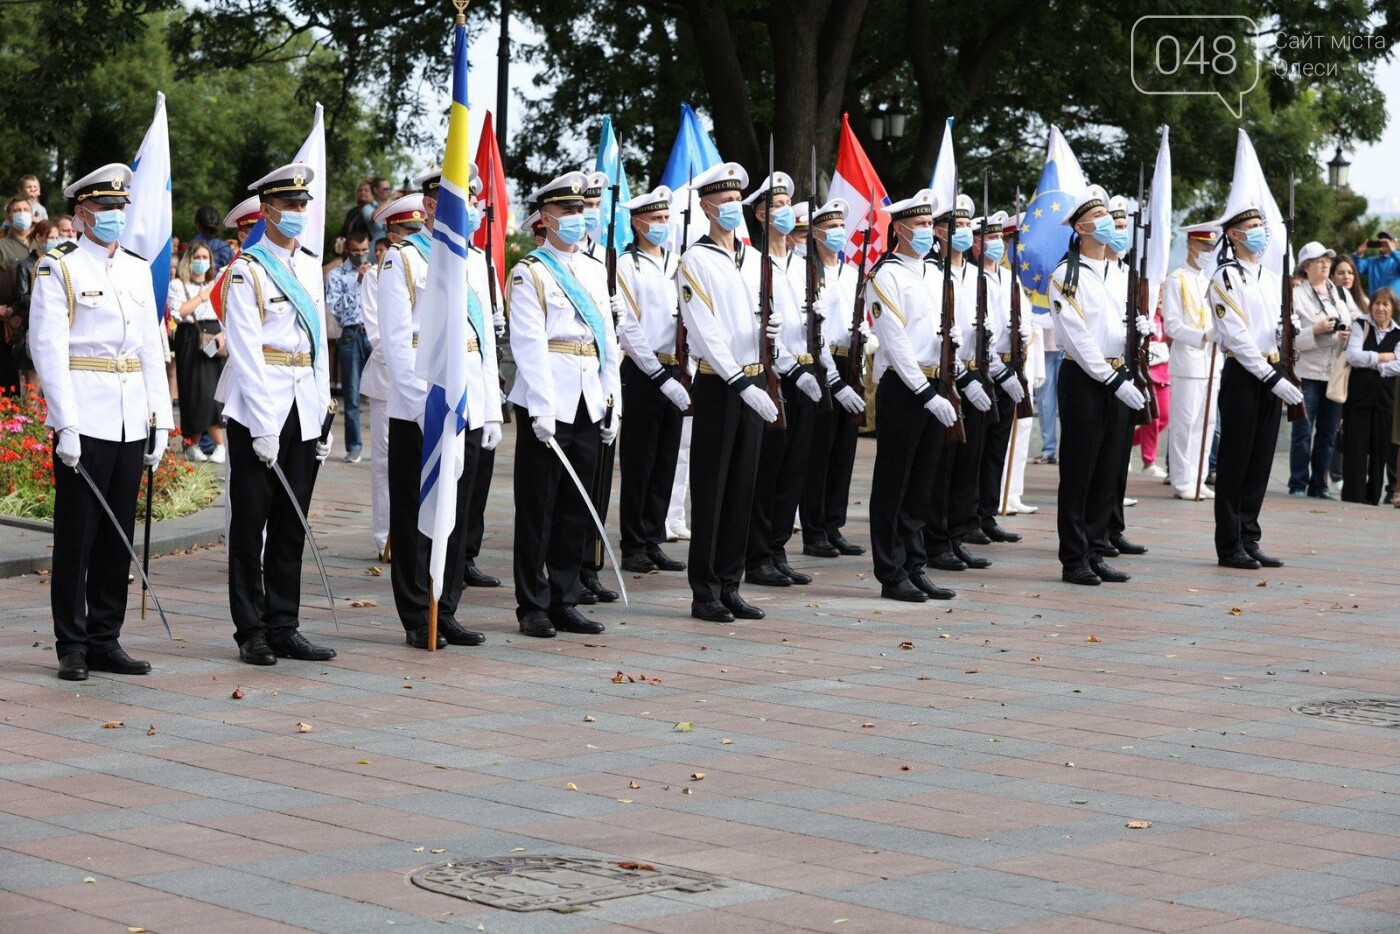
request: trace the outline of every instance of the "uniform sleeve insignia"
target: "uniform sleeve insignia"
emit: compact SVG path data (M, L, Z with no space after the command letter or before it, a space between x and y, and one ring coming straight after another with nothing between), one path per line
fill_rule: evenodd
M881 316L883 309L879 301L872 303L872 316L877 319Z
M382 269L387 269L392 268L392 257L386 254L381 266Z
M36 275L41 277L51 275L52 269L46 266L38 268Z
M1217 318L1224 319L1226 315L1226 306L1222 303L1217 303L1215 306L1215 313Z
M237 273L233 273L230 277L231 284L244 284L244 275Z
M692 301L693 297L693 291L689 285L682 285L682 298L684 302L688 303Z
M524 285L524 280L523 275L516 274L513 279L513 283L519 285Z

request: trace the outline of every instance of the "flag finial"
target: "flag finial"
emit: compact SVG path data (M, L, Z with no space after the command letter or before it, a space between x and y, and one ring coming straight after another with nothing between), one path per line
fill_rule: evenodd
M453 4L456 9L455 23L458 25L465 25L465 14L466 10L469 5L469 0L452 0Z

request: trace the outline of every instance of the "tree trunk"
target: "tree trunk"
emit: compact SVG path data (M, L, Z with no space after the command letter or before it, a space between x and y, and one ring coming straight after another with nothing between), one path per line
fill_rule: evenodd
M684 4L696 45L697 55L709 94L717 147L725 161L735 161L751 169L766 164L766 145L760 149L748 102L748 92L728 16L722 4L704 0L686 0Z

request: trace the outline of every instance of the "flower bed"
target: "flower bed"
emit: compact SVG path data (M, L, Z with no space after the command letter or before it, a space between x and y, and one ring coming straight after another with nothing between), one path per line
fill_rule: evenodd
M52 438L44 424L46 405L30 387L26 398L0 396L0 514L32 519L52 520L54 496ZM197 465L182 460L173 453L167 453L155 473L153 514L156 519L166 519L191 514L211 504L219 493L217 471L208 465ZM138 499L137 514L139 526L145 511L145 482L143 478ZM178 452L180 447L178 430L171 434L172 447Z

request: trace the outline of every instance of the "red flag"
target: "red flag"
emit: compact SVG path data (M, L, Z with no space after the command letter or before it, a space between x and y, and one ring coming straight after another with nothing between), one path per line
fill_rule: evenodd
M476 167L484 188L478 202L483 210L488 206L492 208L492 215L490 235L493 255L491 259L500 292L504 295L506 270L505 265L505 248L510 210L503 163L493 128L493 116L489 111L484 118L481 138L476 150ZM483 223L473 236L473 244L484 250L488 242L487 224Z
M885 249L888 218L882 208L891 202L885 189L849 124L848 114L843 114L835 170L829 190L829 197L847 200L846 230L849 245L844 252L846 262L859 263L864 252L867 263L873 263Z

